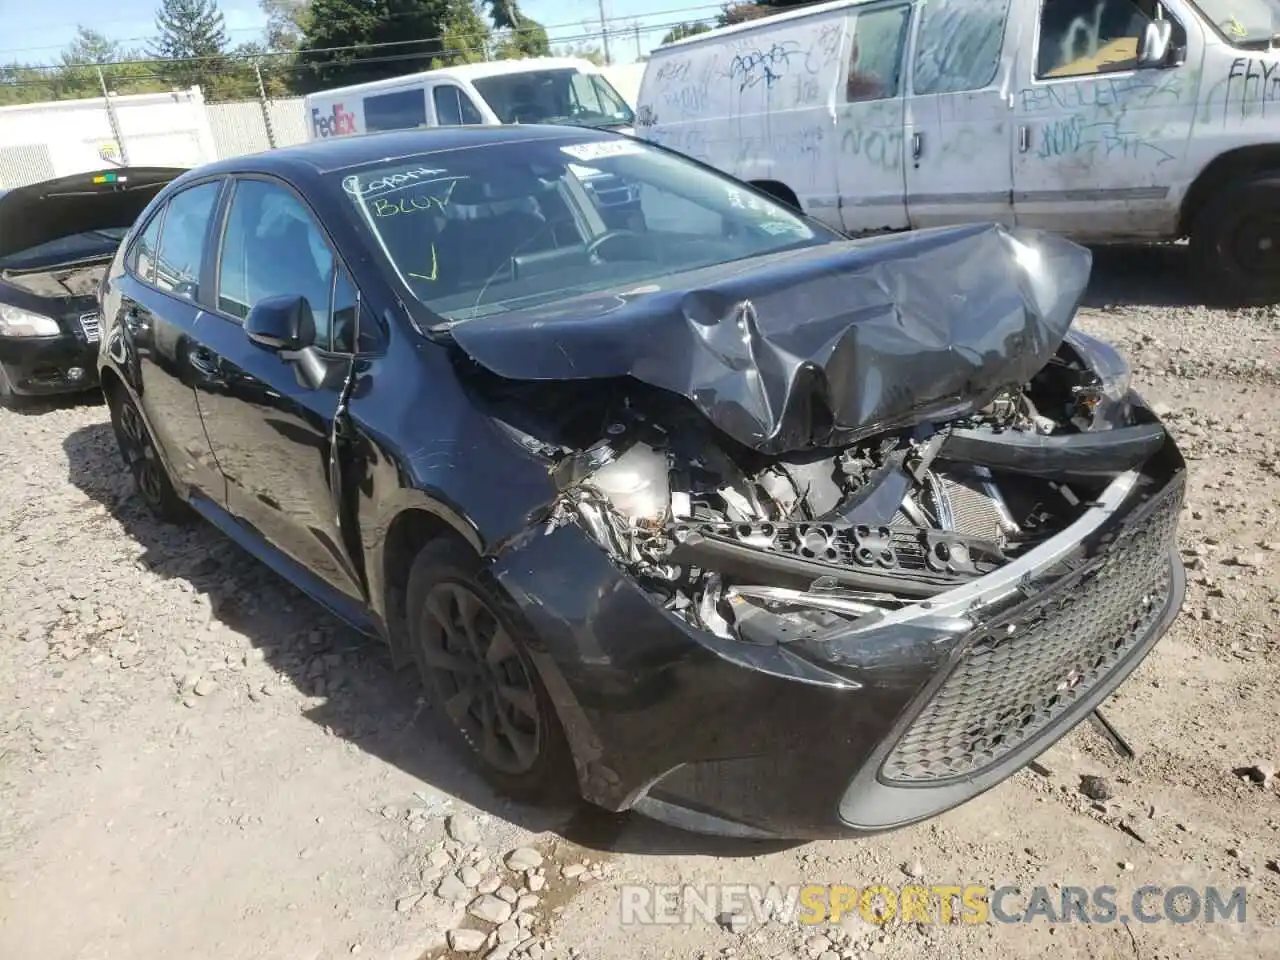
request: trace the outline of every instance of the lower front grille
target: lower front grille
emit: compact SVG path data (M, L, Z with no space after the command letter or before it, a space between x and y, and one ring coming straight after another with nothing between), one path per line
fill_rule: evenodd
M1168 608L1173 580L1169 549L1182 500L1183 485L1180 479L1139 510L1096 560L971 634L947 679L908 728L885 762L880 775L887 782L926 783L976 776L1049 726L1076 702L1107 681L1126 656L1151 633Z

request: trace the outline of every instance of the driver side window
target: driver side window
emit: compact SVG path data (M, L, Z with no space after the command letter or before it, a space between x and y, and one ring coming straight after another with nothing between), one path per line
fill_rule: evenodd
M291 192L280 186L260 180L238 181L228 215L218 270L218 310L244 321L253 305L266 297L285 294L305 296L311 308L316 328L316 347L330 350L332 330L331 302L335 279L335 258L308 208Z
M1173 27L1174 46L1185 45L1185 30L1154 0L1041 0L1036 68L1036 79L1082 77L1137 69L1140 43L1147 26L1156 19L1169 19Z

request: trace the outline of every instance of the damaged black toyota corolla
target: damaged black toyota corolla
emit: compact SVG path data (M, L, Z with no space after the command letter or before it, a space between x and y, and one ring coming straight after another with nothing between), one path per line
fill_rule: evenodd
M416 663L443 726L494 783L532 797L568 783L608 810L632 809L695 830L751 836L811 837L883 830L934 815L996 785L1079 722L1138 665L1177 614L1185 585L1174 542L1186 466L1156 417L1130 389L1127 364L1111 348L1070 329L1091 268L1088 251L1051 235L976 225L849 242L745 185L675 154L609 133L530 125L355 137L216 163L175 180L143 214L106 278L101 373L122 449L150 506L169 518L193 509L354 625L389 642L400 664ZM644 215L627 230L608 229L584 181L598 170L635 185Z

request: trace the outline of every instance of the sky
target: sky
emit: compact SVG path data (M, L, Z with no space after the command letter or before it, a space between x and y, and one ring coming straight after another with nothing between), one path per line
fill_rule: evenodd
M127 47L142 47L155 35L154 14L159 0L61 0L35 5L28 0L0 0L0 62L51 63L72 39L81 24L122 42ZM721 5L703 0L603 0L609 29L630 31L624 36L609 35L613 62L630 62L656 45L668 27L675 22L712 19ZM546 26L553 45L582 40L585 34L595 32L595 41L584 41L600 47L600 9L598 0L522 0L521 9ZM259 39L265 20L255 0L219 0L232 44ZM641 29L638 43L633 31L637 23Z

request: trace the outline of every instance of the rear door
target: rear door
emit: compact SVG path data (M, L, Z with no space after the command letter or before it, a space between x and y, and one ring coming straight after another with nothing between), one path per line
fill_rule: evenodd
M354 350L356 291L309 206L287 186L273 178L237 178L224 213L217 264L215 309L203 319L197 359L206 376L197 384L199 406L212 448L227 479L227 510L286 557L318 576L342 596L359 601L364 597L360 576L343 542L330 476L333 426ZM320 358L331 374L318 388L304 385L292 360L249 341L242 326L253 304L278 294L305 295L314 314Z
M908 222L905 195L904 150L904 106L906 50L911 14L909 2L849 7L845 44L843 48L844 66L835 92L838 146L835 154L842 228L854 234L906 229Z
M139 403L156 439L168 456L175 485L201 491L220 502L224 496L224 483L201 424L193 387L198 372L191 367L192 348L208 291L202 287L202 262L213 231L214 215L223 181L218 179L192 185L173 195L150 219L127 253L125 271L120 278L118 295L102 298L117 311L116 324L127 341Z

